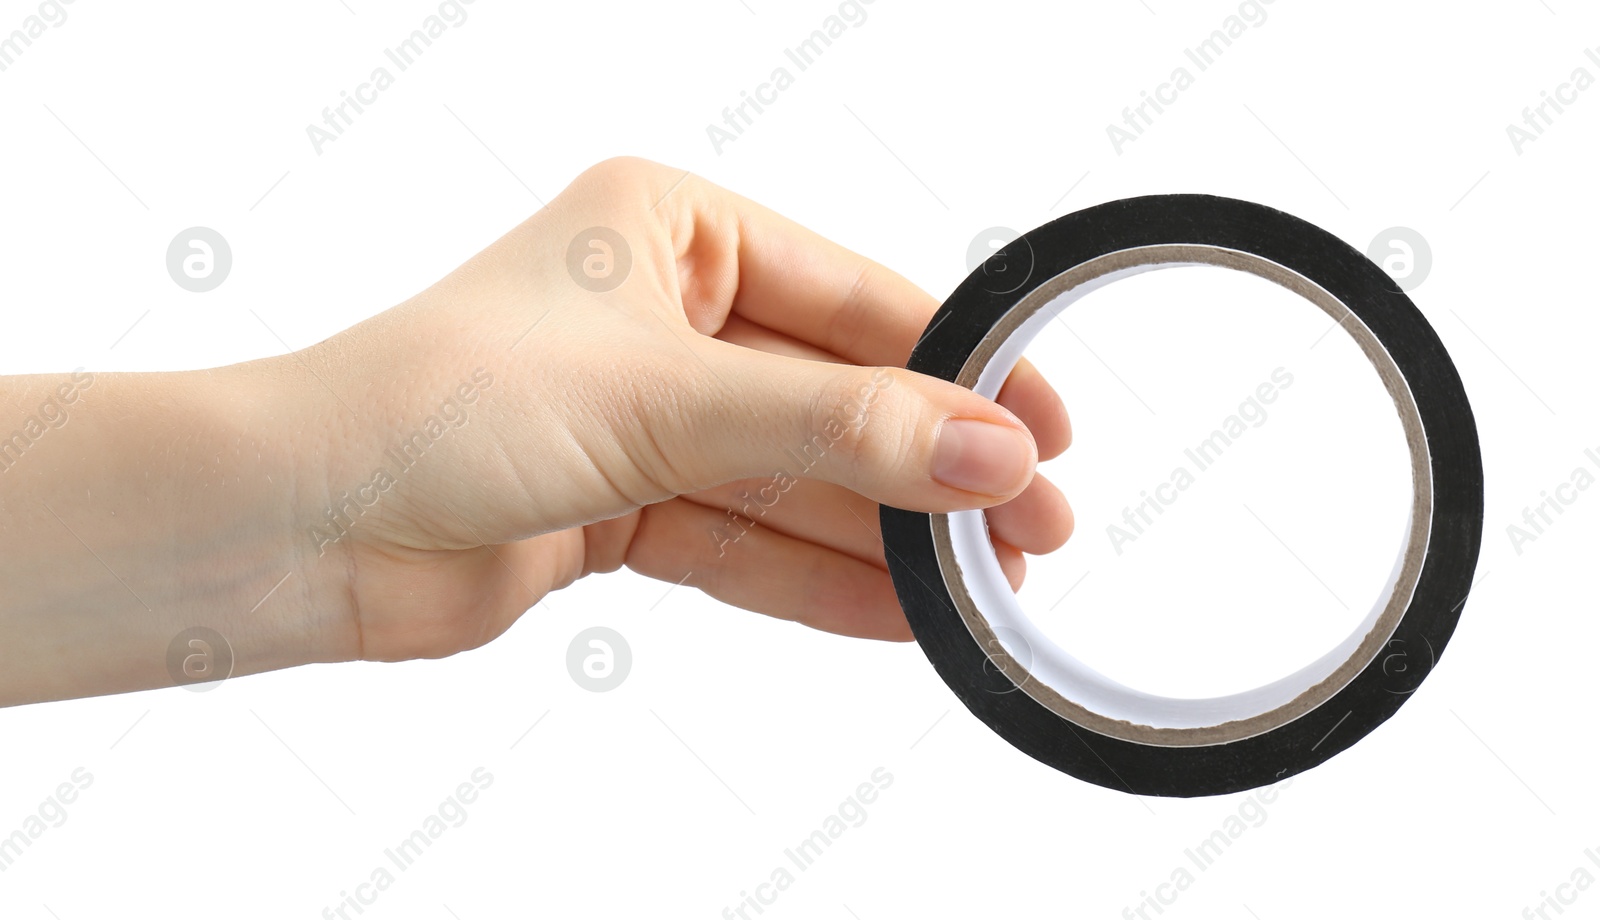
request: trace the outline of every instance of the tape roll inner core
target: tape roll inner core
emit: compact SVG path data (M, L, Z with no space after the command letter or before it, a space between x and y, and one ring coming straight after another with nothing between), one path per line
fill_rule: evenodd
M956 382L992 399L1037 333L1060 312L1095 289L1136 273L1170 267L1213 266L1248 272L1278 284L1317 305L1350 334L1378 372L1400 416L1412 462L1412 503L1401 551L1386 586L1356 629L1320 658L1288 676L1244 692L1202 700L1155 696L1126 686L1094 670L1052 641L1024 614L995 557L982 510L931 515L934 544L941 572L961 617L991 662L1020 690L1061 717L1097 733L1140 743L1179 747L1226 743L1264 733L1306 714L1337 693L1370 664L1392 636L1410 602L1428 544L1433 502L1430 453L1415 400L1396 363L1369 328L1336 297L1298 272L1255 254L1208 245L1172 244L1125 249L1088 260L1043 283L1011 308L985 337L964 364Z

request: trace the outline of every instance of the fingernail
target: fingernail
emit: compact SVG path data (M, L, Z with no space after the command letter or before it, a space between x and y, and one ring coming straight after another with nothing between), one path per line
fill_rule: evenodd
M1034 448L1028 436L1014 427L970 419L951 419L944 422L939 432L931 473L934 479L950 487L987 495L1007 495L1021 488L1034 465Z

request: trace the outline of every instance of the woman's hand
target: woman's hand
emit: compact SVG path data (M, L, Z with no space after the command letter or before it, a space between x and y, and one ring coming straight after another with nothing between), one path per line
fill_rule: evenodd
M25 667L4 682L11 702L163 685L167 642L185 626L211 626L231 642L237 674L317 660L439 658L494 639L546 593L619 566L698 588L727 603L850 636L910 639L883 560L876 502L929 512L985 507L1003 567L1020 584L1024 552L1051 552L1071 533L1071 512L1061 494L1033 466L1067 448L1070 427L1061 401L1026 361L1014 371L995 404L958 386L900 369L938 303L903 278L754 204L682 171L627 158L594 166L540 212L422 294L308 350L220 370L170 375L97 375L84 412L57 438L57 454L97 454L86 466L31 461L21 477L0 477L1 536L14 572L47 553L69 554L104 585L69 599L126 609L109 628L87 613L48 620L49 586L19 596L19 615L0 622L0 656L98 659L102 677L45 675ZM80 495L91 488L122 520L85 510ZM11 378L16 402L37 389L38 378ZM54 535L23 553L26 529ZM46 510L18 491L30 479ZM140 613L107 574L139 599Z
M1043 379L1026 363L1013 374L997 405L960 387L900 369L938 304L905 279L744 199L683 172L640 160L615 160L588 170L544 210L421 296L316 348L319 362L361 395L359 437L346 442L329 483L330 503L388 464L398 481L333 549L349 561L359 656L383 660L454 653L495 638L543 595L588 574L627 566L646 575L699 588L727 603L834 632L881 639L911 638L884 564L876 502L927 512L995 506L990 525L1014 584L1023 577L1022 551L1049 552L1068 538L1072 517L1059 491L1033 473L1036 456L1055 457L1070 440L1066 411ZM384 455L477 375L492 380L409 473Z

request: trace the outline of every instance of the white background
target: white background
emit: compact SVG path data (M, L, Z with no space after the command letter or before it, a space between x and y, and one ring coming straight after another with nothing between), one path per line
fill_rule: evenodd
M1505 128L1570 76L1600 39L1600 17L1573 0L1513 0L1487 5L1279 0L1204 73L1183 56L1240 8L1231 2L937 3L879 0L720 155L705 133L838 6L758 0L554 5L481 0L319 157L304 131L438 6L425 0L127 4L80 0L0 76L0 371L147 370L215 366L308 346L421 290L520 221L594 161L627 152L678 165L762 202L946 295L965 274L968 245L986 227L1030 228L1081 206L1132 195L1193 190L1261 201L1314 221L1363 250L1385 227L1412 227L1432 244L1432 272L1412 295L1451 350L1473 401L1483 443L1488 505L1478 584L1444 660L1399 714L1355 747L1292 782L1208 870L1184 857L1251 798L1141 799L1078 782L1022 756L962 709L915 647L844 640L722 606L694 592L620 572L551 596L492 646L444 661L314 667L229 681L207 694L174 689L0 712L0 835L10 833L80 766L94 782L0 877L0 914L64 920L139 915L323 916L480 765L494 780L454 826L366 910L370 917L721 916L881 766L894 782L761 916L876 919L909 916L1125 917L1183 866L1195 876L1162 917L1507 916L1538 906L1600 847L1592 764L1597 624L1592 582L1600 490L1586 492L1520 553L1506 529L1600 450L1593 400L1596 89L1587 91L1519 154ZM1095 666L1143 688L1184 696L1233 691L1287 672L1347 631L1374 596L1393 559L1407 487L1398 427L1370 368L1315 308L1248 278L1195 268L1141 277L1090 296L1029 350L1069 400L1078 441L1050 470L1076 505L1079 532L1063 551L1033 563L1022 601ZM1279 366L1296 382L1157 525L1116 554L1105 530ZM199 224L231 241L233 274L207 295L179 290L163 264L168 241ZM618 690L592 694L567 675L567 643L589 625L611 626L631 645L634 669ZM1119 155L1105 129L1182 64L1196 81ZM3 0L0 35L20 25L38 4ZM1600 910L1600 890L1564 889L1580 916Z

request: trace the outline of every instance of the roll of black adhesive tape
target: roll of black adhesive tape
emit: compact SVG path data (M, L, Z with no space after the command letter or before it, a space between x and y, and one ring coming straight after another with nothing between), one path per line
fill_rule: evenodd
M1029 232L998 251L963 282L937 312L910 357L908 369L964 385L993 399L1029 341L1054 316L1086 292L1134 273L1163 267L1209 265L1250 272L1296 292L1336 319L1372 362L1398 409L1412 461L1412 505L1406 541L1389 584L1359 627L1326 655L1294 674L1254 690L1213 699L1172 699L1139 692L1098 674L1047 638L1021 611L993 552L981 510L932 515L885 507L880 514L888 567L914 634L939 674L970 710L1010 744L1050 766L1089 782L1139 795L1196 796L1244 791L1305 771L1353 744L1394 713L1436 663L1457 623L1472 581L1482 532L1482 467L1473 416L1458 374L1436 333L1387 273L1337 237L1291 215L1254 203L1201 195L1165 195L1115 201L1070 214Z

